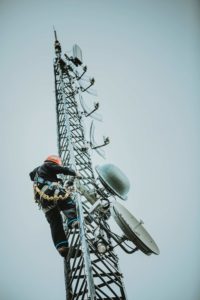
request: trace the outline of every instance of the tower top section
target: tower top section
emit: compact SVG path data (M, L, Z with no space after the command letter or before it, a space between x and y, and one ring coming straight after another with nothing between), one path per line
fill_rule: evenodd
M65 56L66 57L76 65L77 67L82 65L83 64L83 60L82 51L80 47L76 44L74 44L73 47L73 56L69 57L68 56L66 53ZM57 33L54 27L54 34L55 40L54 45L55 53L58 58L61 58L61 55L62 51L60 42L59 42L57 37Z

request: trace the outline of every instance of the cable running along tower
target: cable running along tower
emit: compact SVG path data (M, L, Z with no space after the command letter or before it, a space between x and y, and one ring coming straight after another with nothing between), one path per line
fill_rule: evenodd
M94 84L95 80L86 76L87 67L83 65L81 48L77 45L73 45L73 56L70 57L66 54L62 55L61 46L54 30L55 38L55 55L54 66L57 124L58 150L60 156L64 164L70 166L78 171L82 176L82 180L74 180L74 196L77 206L77 211L80 222L79 229L68 229L65 221L64 224L70 248L81 249L82 253L80 257L77 250L73 258L70 252L64 260L64 269L66 293L66 300L126 300L127 298L123 282L123 276L119 268L117 256L114 251L115 246L121 247L126 253L134 253L137 249L148 255L152 253L159 254L159 249L151 237L147 232L142 225L142 221L138 221L124 206L112 198L118 197L125 201L129 188L129 181L123 172L113 164L106 164L93 168L90 152L95 151L102 156L104 156L104 152L102 148L109 143L109 138L104 138L102 145L97 145L94 138L94 119L101 120L101 116L97 112L99 105L98 101L90 110L84 99L83 94L88 93L92 94L91 88ZM113 233L107 221L112 215L124 234L121 236ZM90 118L90 126L85 126L87 125ZM66 180L70 178L63 178Z

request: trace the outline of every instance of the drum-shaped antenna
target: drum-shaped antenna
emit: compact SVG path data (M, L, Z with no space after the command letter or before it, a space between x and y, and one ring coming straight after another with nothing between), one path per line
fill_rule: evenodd
M135 244L141 251L147 255L149 255L153 253L158 255L160 252L158 247L153 239L150 235L145 229L142 225L143 223L142 221L138 221L125 207L118 202L116 201L113 205L111 209L111 213L117 223L127 238Z
M130 188L130 184L128 179L126 176L119 168L112 164L107 164L100 166L96 166L95 168L99 176L99 178L102 183L107 190L113 194L116 195L122 199L125 200L127 199L127 194Z

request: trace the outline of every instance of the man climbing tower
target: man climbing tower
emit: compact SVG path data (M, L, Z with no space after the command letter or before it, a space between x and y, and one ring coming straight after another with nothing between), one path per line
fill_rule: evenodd
M79 227L79 223L77 219L76 208L75 202L70 196L72 189L70 186L64 187L61 179L56 176L59 174L68 175L76 177L81 179L81 175L77 172L69 168L62 165L62 162L60 157L56 155L51 155L47 157L42 165L34 169L29 175L34 184L33 184L35 200L42 209L45 214L46 218L50 225L51 233L54 244L61 256L66 257L69 251L68 243L63 227L63 222L62 217L60 212L62 211L67 218L68 229L69 228Z

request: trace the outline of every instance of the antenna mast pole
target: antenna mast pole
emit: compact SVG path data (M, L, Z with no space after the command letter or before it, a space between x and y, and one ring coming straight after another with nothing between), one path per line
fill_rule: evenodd
M106 217L102 216L100 212L95 213L95 218L90 218L90 214L96 202L103 200L103 195L97 193L98 189L98 183L95 177L90 154L91 147L86 138L86 134L84 124L84 119L91 114L86 115L80 105L80 103L83 98L82 93L95 83L92 78L87 88L82 88L79 81L88 68L82 66L82 54L80 49L76 44L74 47L74 53L73 57L69 57L65 54L62 58L61 46L54 28L55 42L55 56L54 65L55 87L57 125L57 132L58 152L64 164L72 167L82 175L82 179L78 182L75 181L75 191L74 196L76 201L78 217L80 222L80 229L70 229L66 228L66 234L69 241L70 248L81 248L82 252L81 256L76 256L72 258L70 253L64 260L64 268L66 292L66 300L126 300L127 298L122 278L123 276L119 269L117 255L113 252L111 241L106 229L109 228Z

